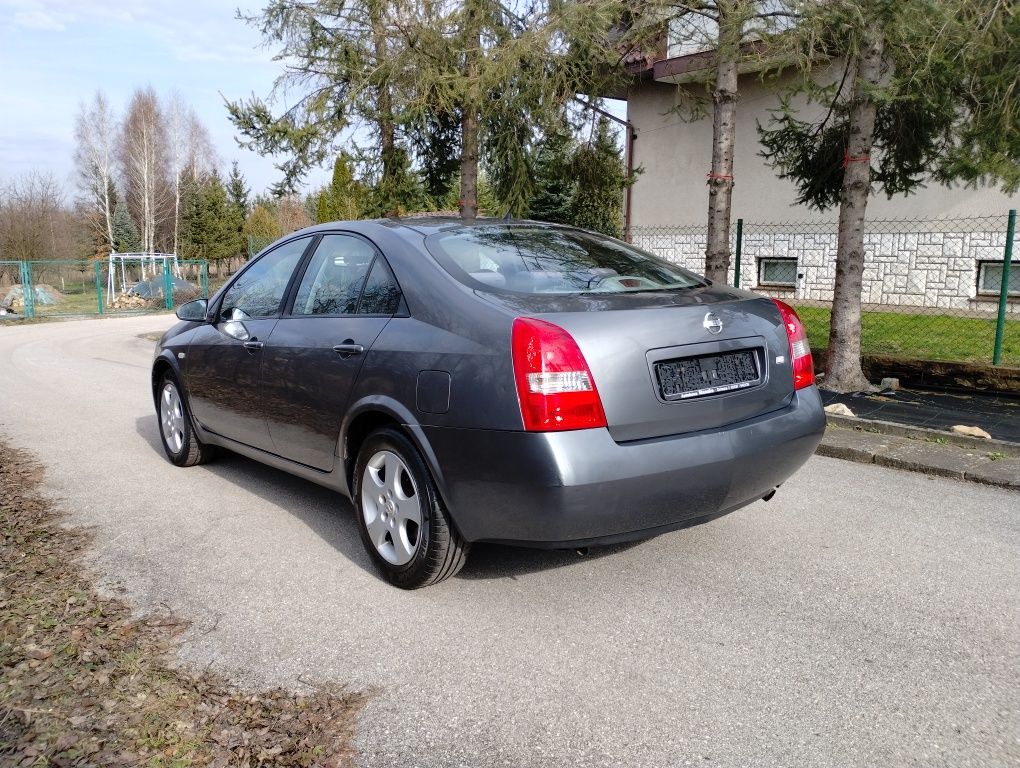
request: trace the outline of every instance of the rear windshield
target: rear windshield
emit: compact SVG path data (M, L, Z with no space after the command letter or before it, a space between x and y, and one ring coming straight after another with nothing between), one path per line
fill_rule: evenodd
M462 282L476 289L522 293L589 294L683 290L707 284L700 277L627 244L610 238L578 230L538 227L495 225L440 232L427 238L426 246L448 272Z

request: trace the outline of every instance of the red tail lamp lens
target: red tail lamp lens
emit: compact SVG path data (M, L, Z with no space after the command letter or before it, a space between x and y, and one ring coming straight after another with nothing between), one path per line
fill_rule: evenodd
M525 429L529 431L557 431L605 427L606 421L600 398L588 366L576 342L566 330L546 321L530 318L516 318L512 330L512 357L519 401Z
M798 390L811 385L815 382L812 358L808 338L803 324L796 312L792 307L779 300L773 300L781 314L788 338L793 369L794 390Z

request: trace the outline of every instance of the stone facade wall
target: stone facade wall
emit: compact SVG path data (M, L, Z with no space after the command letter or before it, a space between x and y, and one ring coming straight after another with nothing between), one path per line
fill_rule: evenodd
M866 305L909 308L921 311L953 310L974 312L995 311L997 295L978 294L979 262L1002 262L1006 236L1005 216L961 222L914 222L908 227L902 222L875 222L871 225L876 231L867 234L862 300ZM744 223L740 287L803 302L832 302L837 240L835 225L759 224ZM700 274L703 269L706 238L703 228L687 227L633 228L632 243ZM796 258L798 279L796 288L759 284L759 260L763 258ZM1014 266L1020 261L1020 239L1014 243ZM1011 300L1009 311L1020 315L1020 301ZM733 284L733 267L728 280ZM735 248L735 235L730 246Z

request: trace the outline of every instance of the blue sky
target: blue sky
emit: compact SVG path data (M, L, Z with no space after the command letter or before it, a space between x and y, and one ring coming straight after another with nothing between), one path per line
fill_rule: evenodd
M223 101L252 95L268 96L283 64L272 61L273 51L263 48L259 31L236 19L238 0L6 0L0 0L0 184L31 170L51 172L64 187L68 201L73 197L74 122L79 106L101 88L119 119L134 89L151 85L162 98L178 90L210 131L224 171L235 158L255 194L279 179L273 160L237 147ZM310 173L306 183L314 189L329 180L328 168ZM258 0L239 0L242 11L253 14L263 6ZM625 105L610 102L608 109L623 117Z
M272 61L272 51L262 48L259 32L235 18L238 3L219 0L138 0L132 3L121 0L0 0L0 183L33 169L52 172L65 187L69 200L73 193L72 166L74 120L80 103L89 100L97 89L103 90L119 118L133 90L150 85L163 97L176 89L192 105L211 134L224 169L236 158L254 191L260 191L279 178L271 160L236 146L234 132L223 104L223 96L232 99L252 94L267 96L282 66ZM309 178L317 186L328 177L324 171ZM259 2L241 3L242 9L258 11Z

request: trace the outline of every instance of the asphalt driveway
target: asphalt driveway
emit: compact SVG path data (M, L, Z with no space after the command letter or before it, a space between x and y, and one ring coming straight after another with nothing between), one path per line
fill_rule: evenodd
M367 766L1003 766L1020 764L1020 494L816 456L769 504L761 502L711 524L587 555L478 546L460 577L412 594L388 587L374 574L360 544L349 504L329 492L236 456L186 471L172 466L161 455L148 383L152 344L138 335L168 327L172 318L153 316L0 327L0 432L37 454L49 468L44 486L73 512L76 521L98 527L96 561L111 586L143 609L166 605L193 622L182 651L184 660L225 670L242 679L293 685L331 678L376 691L359 724L360 761Z

